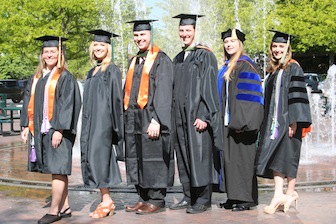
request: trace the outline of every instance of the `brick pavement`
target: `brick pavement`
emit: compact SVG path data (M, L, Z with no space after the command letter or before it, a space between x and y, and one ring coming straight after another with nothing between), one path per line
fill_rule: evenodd
M324 161L315 165L305 165L300 167L299 171L300 181L298 189L299 193L299 206L297 211L292 207L287 213L279 212L273 215L263 214L263 208L271 201L272 193L268 185L270 182L262 182L259 194L259 206L255 209L249 211L239 212L234 212L217 208L216 204L226 200L226 194L213 193L213 204L211 210L200 214L194 215L186 214L185 210L173 211L168 209L164 212L156 214L143 216L125 212L124 205L132 204L137 200L137 196L133 188L127 187L121 187L111 190L111 195L115 202L117 207L115 215L98 220L88 217L89 212L94 210L99 202L99 194L94 191L87 191L76 187L80 179L75 179L69 193L71 207L73 211L73 217L56 222L62 224L68 223L72 224L87 223L114 223L127 224L144 223L148 224L185 223L257 223L265 224L286 223L300 223L315 224L334 223L336 219L336 195L335 178L336 174L334 166L335 162L335 158L331 158L328 162ZM50 190L32 188L8 186L4 182L0 182L0 224L17 224L36 223L48 210L50 199ZM15 156L24 155L24 152L19 153L20 137L18 134L4 137L0 135L0 148L5 145L8 148L1 150L7 152L14 153ZM178 186L169 190L166 200L166 207L176 202L182 198L181 190ZM0 177L4 177L4 164L8 158L1 154L0 167ZM18 168L6 170L9 177L15 175ZM315 183L321 181L321 183L315 186ZM20 158L19 160L27 161L25 159ZM75 172L80 172L77 167Z

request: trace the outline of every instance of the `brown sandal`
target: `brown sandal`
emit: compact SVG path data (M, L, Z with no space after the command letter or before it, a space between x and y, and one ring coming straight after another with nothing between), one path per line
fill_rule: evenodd
M102 203L98 205L95 211L93 212L91 217L94 218L102 218L108 216L112 216L114 214L115 206L113 201L107 206L102 206Z

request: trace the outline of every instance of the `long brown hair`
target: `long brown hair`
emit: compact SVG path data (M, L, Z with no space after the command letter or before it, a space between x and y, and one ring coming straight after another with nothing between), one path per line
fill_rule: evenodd
M111 44L105 43L108 45L107 50L107 54L105 58L103 60L101 66L102 66L101 69L102 72L106 71L106 70L108 66L112 61L112 48ZM94 54L94 49L93 51L95 41L92 41L89 48L89 53L92 64L94 66L96 65L97 61L98 60Z
M287 68L289 64L292 59L292 50L291 45L288 46L288 50L285 59L284 63L281 67L280 63L280 59L276 59L273 55L272 50L272 46L274 42L271 42L270 47L269 45L268 55L269 61L269 65L266 70L268 73L272 73L281 68L285 69Z
M224 77L226 81L230 81L232 79L232 75L233 71L236 67L237 62L240 57L241 56L245 53L243 43L238 38L237 41L239 41L239 48L237 52L231 57L225 50L225 46L224 49L224 61L229 60L228 67L227 71L225 72Z

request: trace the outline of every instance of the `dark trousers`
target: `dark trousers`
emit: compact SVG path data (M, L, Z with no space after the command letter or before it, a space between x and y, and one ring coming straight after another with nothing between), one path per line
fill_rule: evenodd
M166 188L143 188L138 185L135 185L137 192L139 196L139 201L141 202L148 203L152 204L156 206L163 207L165 206L165 201L164 199L166 195Z
M182 183L183 190L184 196L183 200L184 200L191 203L191 205L198 204L207 205L211 205L212 188L212 184L210 183L209 185L198 187L193 187L189 184L191 183Z

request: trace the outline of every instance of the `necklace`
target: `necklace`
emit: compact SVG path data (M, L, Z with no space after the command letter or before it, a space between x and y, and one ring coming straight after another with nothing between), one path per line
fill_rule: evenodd
M96 66L101 66L102 65L102 61L97 61Z

